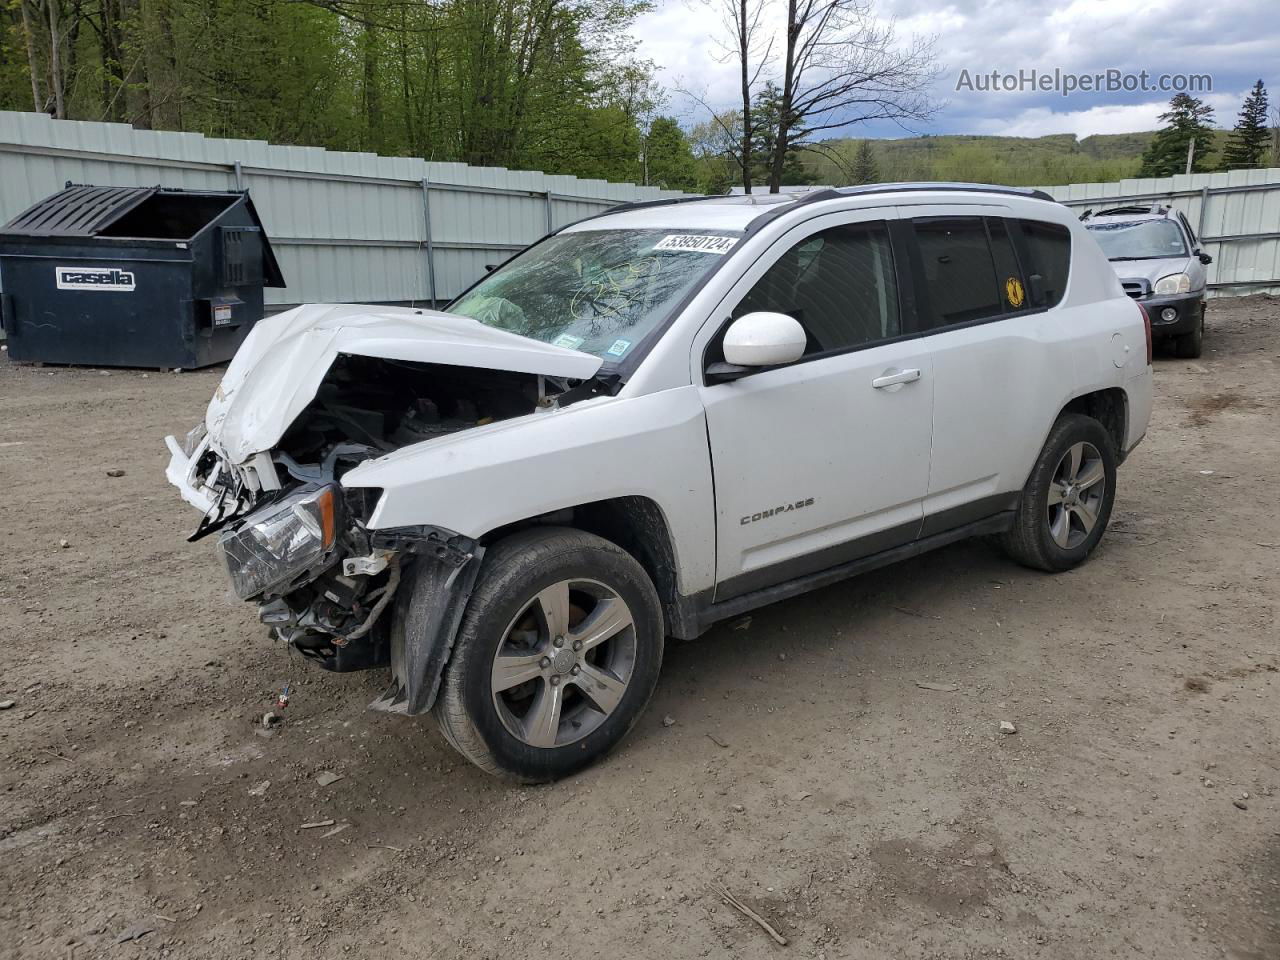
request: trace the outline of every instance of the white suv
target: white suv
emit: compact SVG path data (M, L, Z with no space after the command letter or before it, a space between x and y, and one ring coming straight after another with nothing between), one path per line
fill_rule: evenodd
M485 770L536 782L569 774L606 752L635 724L657 681L665 637L694 638L722 619L972 535L996 534L1013 558L1044 571L1082 563L1104 534L1115 494L1118 465L1145 434L1151 405L1150 326L1075 215L1037 191L962 184L899 184L784 196L729 197L636 204L562 228L487 275L444 311L345 305L307 305L258 323L225 374L202 426L171 446L170 479L205 516L192 539L215 531L236 593L256 602L274 634L330 670L391 667L392 685L373 707L412 715L432 710L449 742Z

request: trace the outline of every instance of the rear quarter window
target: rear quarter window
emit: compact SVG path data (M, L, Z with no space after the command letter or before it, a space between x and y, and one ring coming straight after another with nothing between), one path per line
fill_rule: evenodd
M1069 229L1059 224L1023 219L1020 224L1026 245L1028 263L1026 267L1032 291L1040 294L1039 301L1035 305L1041 307L1054 307L1062 300L1069 276L1071 259L1071 235ZM1032 280L1033 275L1039 275L1039 281Z

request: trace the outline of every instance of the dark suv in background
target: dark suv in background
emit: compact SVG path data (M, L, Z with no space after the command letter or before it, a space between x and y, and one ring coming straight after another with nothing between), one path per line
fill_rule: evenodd
M1126 206L1097 212L1087 211L1081 218L1109 259L1126 292L1145 308L1150 317L1154 336L1172 339L1177 357L1194 358L1201 356L1204 327L1206 281L1206 267L1213 258L1199 249L1199 241L1183 213L1157 205L1147 206Z

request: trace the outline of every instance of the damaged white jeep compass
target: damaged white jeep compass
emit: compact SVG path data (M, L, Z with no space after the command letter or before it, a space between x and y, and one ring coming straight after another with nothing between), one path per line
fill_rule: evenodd
M225 374L202 424L181 443L170 436L169 478L204 516L193 538L215 533L234 587L278 637L332 671L390 667L390 687L373 708L410 714L432 711L449 742L485 770L535 782L571 774L615 745L635 723L655 687L666 637L694 638L720 619L976 534L996 534L1015 560L1052 572L1082 563L1104 535L1116 490L1117 466L1145 434L1151 404L1150 327L1093 239L1068 210L1035 191L957 184L904 184L782 195L641 203L573 224L529 247L440 311L362 306L307 305L258 323Z

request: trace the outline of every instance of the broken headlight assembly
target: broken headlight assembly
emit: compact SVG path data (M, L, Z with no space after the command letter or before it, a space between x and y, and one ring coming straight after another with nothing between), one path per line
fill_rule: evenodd
M313 578L330 563L336 545L341 501L334 483L321 486L307 485L283 499L272 501L251 513L221 535L218 544L237 596L246 600L265 594L280 595Z

